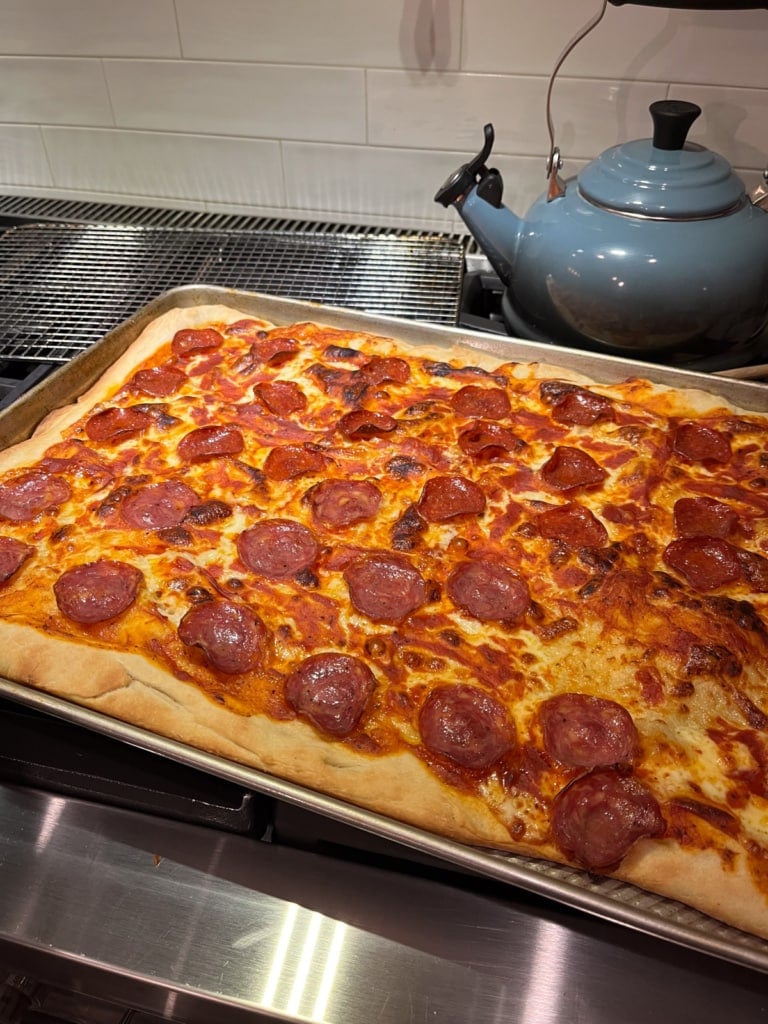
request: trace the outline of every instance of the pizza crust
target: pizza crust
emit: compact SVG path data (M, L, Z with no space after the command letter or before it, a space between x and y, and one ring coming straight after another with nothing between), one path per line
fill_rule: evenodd
M140 655L103 649L3 619L0 623L0 671L10 678L211 754L253 768L456 841L567 864L557 847L512 840L508 829L477 795L448 788L413 752L369 756L344 743L329 743L300 719L274 720L265 715L241 716L214 703L211 699ZM685 849L673 841L639 841L612 876L669 898L687 903L720 920L768 939L768 903L749 872L745 851L738 851L727 866L715 850ZM0 469L9 470L35 460L87 411L110 398L157 347L182 328L255 317L224 305L172 309L151 324L100 380L74 402L48 415L31 438L0 454ZM654 398L670 399L684 416L730 407L720 397L696 391L681 392L644 382L638 388ZM459 361L493 371L504 364L500 357L456 345L452 348L418 348L419 357ZM552 378L590 386L595 383L582 374L545 364L519 364L510 371L520 381ZM396 354L410 346L379 339L380 354Z

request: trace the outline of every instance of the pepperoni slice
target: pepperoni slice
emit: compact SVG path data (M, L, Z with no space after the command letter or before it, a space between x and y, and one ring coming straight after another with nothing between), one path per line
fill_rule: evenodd
M399 622L423 605L427 598L427 586L421 574L403 556L384 554L368 554L352 562L343 573L349 590L350 600L355 609L375 622Z
M326 480L311 489L309 496L312 513L315 519L326 528L332 529L348 527L360 522L373 519L377 513L382 499L381 494L377 487L369 481L347 480Z
M564 693L545 701L539 709L545 750L559 762L570 767L593 768L603 766L630 764L636 755L638 747L638 734L631 716L623 706L611 700L580 693Z
M516 622L523 616L530 603L530 595L526 584L516 572L501 564L479 560L462 562L448 577L446 585L447 591L453 602L480 621Z
M38 471L33 470L24 473L0 486L0 517L15 522L25 522L33 519L42 512L54 511L71 496L71 489L66 481L58 477Z
M128 525L138 529L150 530L170 528L181 524L188 512L198 503L199 499L193 490L181 481L171 480L147 485L134 492L124 499L120 509L122 517Z
M611 768L600 768L576 779L557 795L553 803L552 830L555 841L565 855L587 869L604 869L617 865L640 838L657 838L665 832L665 824L658 803L650 791L636 778L622 774Z
M700 423L689 422L680 425L676 428L673 438L673 449L676 453L693 462L701 462L712 461L723 464L731 459L731 448L727 437L722 433Z
M418 511L428 522L441 522L462 515L478 515L484 511L486 502L484 493L480 487L472 481L462 476L443 476L430 478L425 484L418 503Z
M515 746L514 728L503 706L492 696L479 688L464 684L440 686L433 690L427 698L419 713L419 728L424 746L431 752L442 756L464 768L475 770L488 769Z
M130 384L132 388L152 397L167 397L177 392L183 386L187 376L182 372L171 367L161 365L137 371L131 379Z
M451 398L450 403L454 412L461 416L497 420L508 416L511 410L509 399L505 391L496 387L483 387L475 385L468 385L455 392Z
M546 510L537 517L536 522L540 535L548 539L561 541L568 547L574 549L604 547L609 540L606 528L589 509L575 503L570 503L563 506Z
M120 441L149 427L153 421L151 414L145 410L133 408L109 408L95 414L89 418L85 425L85 431L89 439L97 442L112 441Z
M558 381L545 381L539 386L542 400L553 407L552 416L558 422L569 425L589 426L600 420L612 417L612 404L609 399L576 385Z
M711 591L721 586L738 581L742 576L742 567L735 547L723 539L707 537L691 537L674 541L667 546L662 556L665 563L683 576L694 589L701 592Z
M99 560L80 565L66 571L58 578L53 587L55 598L60 611L69 619L82 624L89 625L109 620L125 612L134 602L144 575L135 567L122 562L109 560Z
M264 321L247 318L243 318L227 326L225 329L226 334L247 338L254 337L266 337L267 333Z
M336 737L344 737L350 734L358 725L376 685L375 678L366 664L357 658L335 653L319 653L304 660L286 679L284 691L286 700L296 713L305 718L323 732Z
M273 481L284 481L308 474L319 473L327 464L327 459L321 453L300 445L285 445L273 449L268 453L263 466L263 471L267 478Z
M293 413L304 411L307 406L307 398L297 383L292 381L260 382L253 387L253 394L269 411L278 416L287 416Z
M410 379L411 371L407 362L400 357L381 357L375 356L361 367L361 375L371 384L391 383L405 383Z
M215 600L194 606L183 617L178 628L178 635L184 644L201 648L212 668L227 674L239 674L256 668L261 662L267 637L267 631L261 619L247 606L224 600Z
M224 343L224 337L216 330L209 328L202 329L182 329L176 332L171 343L172 352L177 356L186 356L193 355L198 352L219 348Z
M466 453L472 456L478 457L486 461L491 461L505 458L511 452L515 452L525 447L525 443L510 430L497 423L478 421L458 435L458 446Z
M243 451L245 444L242 433L232 425L211 425L198 428L185 435L177 445L177 452L182 461L194 463L217 457L236 455Z
M21 566L34 552L34 548L30 545L10 537L0 537L0 584L4 584L18 571Z
M578 488L595 486L603 482L607 475L606 471L587 453L579 449L566 446L558 446L550 457L540 469L541 476L545 484L551 489L562 492Z
M338 424L341 433L351 440L358 440L383 436L395 430L398 422L390 415L382 412L359 409L343 415Z
M313 565L319 556L320 548L314 536L308 528L295 521L284 519L271 519L262 521L241 533L237 539L237 547L240 558L250 570L269 579L278 580L290 578Z
M695 498L682 498L675 502L673 513L674 524L677 535L682 538L701 536L714 537L724 539L734 533L738 525L739 517L728 505L707 497L697 497Z
M299 350L300 346L297 340L284 336L274 335L254 343L251 347L251 356L260 363L267 363L271 366L278 366L294 356Z

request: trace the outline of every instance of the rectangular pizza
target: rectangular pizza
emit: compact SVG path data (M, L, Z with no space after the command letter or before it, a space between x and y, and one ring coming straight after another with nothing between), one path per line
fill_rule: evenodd
M768 939L768 416L736 408L712 392L665 387L637 377L606 384L554 366L510 361L475 349L432 349L358 330L310 321L280 325L223 304L170 309L154 319L84 395L47 415L32 436L0 452L0 674L16 682L454 840L563 864L633 883Z

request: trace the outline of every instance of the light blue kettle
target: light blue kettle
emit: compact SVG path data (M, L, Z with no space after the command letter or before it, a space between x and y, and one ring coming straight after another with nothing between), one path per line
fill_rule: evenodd
M493 126L485 125L485 144L479 154L452 174L434 197L437 202L455 207L505 286L502 311L509 330L517 336L641 357L692 350L724 351L758 336L768 324L768 189L760 185L751 195L723 157L685 139L701 108L685 101L664 100L651 104L652 136L609 148L571 180L560 182L556 166L550 169L550 188L521 219L502 204L502 176L486 164L494 139Z
M550 108L554 79L568 54L601 22L609 4L708 11L766 10L768 0L599 0L599 10L562 51L551 75L545 103L550 142L547 191L521 219L502 204L502 176L486 165L495 138L492 125L486 124L483 150L452 174L434 197L438 203L456 208L503 283L502 313L508 329L517 337L597 349L629 356L684 361L690 356L741 358L750 346L761 345L768 322L768 169L751 195L725 159L686 138L701 109L693 103L664 99L651 105L652 130L649 137L610 148L569 181L559 178L562 162L555 140Z

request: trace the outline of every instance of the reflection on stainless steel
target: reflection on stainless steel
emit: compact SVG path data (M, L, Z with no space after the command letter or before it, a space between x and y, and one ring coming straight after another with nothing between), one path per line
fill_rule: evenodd
M76 981L82 991L195 1024L243 1020L236 1010L262 1014L257 1019L339 1024L401 1024L412 1021L469 1024L646 1024L655 1017L699 1024L720 1024L724 1005L740 1024L768 1015L766 976L526 897L506 887L473 889L471 877L411 876L361 863L343 862L243 837L0 785L0 960L37 970L43 979Z

